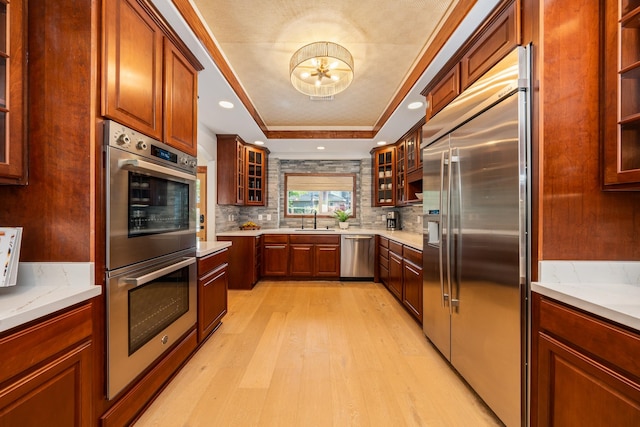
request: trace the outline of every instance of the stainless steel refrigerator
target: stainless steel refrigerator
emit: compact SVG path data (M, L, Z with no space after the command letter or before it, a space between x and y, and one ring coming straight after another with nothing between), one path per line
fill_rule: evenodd
M520 46L423 126L423 182L424 235L423 332L468 383L507 426L525 425L526 406L527 302L529 275L529 178L528 174L530 105L529 73L530 65L528 49Z

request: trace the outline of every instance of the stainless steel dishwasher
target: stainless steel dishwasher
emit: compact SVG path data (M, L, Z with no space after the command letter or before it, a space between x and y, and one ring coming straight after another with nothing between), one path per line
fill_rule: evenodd
M368 235L351 234L341 236L341 256L340 277L346 279L372 279L374 276L374 268L375 240L373 235Z

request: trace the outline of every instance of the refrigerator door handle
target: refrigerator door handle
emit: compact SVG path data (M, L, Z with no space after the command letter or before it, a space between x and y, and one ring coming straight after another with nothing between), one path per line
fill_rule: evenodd
M444 259L443 250L444 247L448 247L443 238L443 230L446 225L444 221L444 210L445 168L448 163L447 154L444 150L441 154L440 177L440 203L439 212L440 218L439 222L440 226L438 230L438 241L441 243L438 245L439 251L439 260L440 266L439 270L440 276L441 300L441 307L447 307L449 295L445 290L444 280L445 282L443 263Z
M449 198L452 194L452 187L455 186L456 188L457 199L450 202L449 216L459 219L455 224L449 221L448 228L448 236L451 236L453 227L460 227L460 215L462 203L462 189L460 163L459 148L450 148L449 189ZM459 307L460 302L458 298L454 298L454 289L458 289L452 282L459 280L460 276L457 271L453 271L453 278L449 272L450 311L453 315L454 307ZM461 239L461 230L457 229L455 234L456 238L456 250L462 244ZM449 242L449 249L448 253L450 257L453 251ZM448 268L451 269L451 259L448 260ZM454 205L456 210L452 212ZM457 176L455 169L457 166ZM456 253L456 259L458 258ZM458 262L456 265L459 266Z

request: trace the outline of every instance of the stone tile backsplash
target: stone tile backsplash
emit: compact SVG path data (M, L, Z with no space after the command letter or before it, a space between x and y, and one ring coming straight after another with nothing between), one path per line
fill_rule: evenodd
M269 157L268 162L268 175L267 179L268 191L267 203L265 207L241 207L229 205L216 205L216 231L221 232L237 230L241 224L247 221L253 221L265 229L282 228L298 228L302 225L300 218L290 219L284 217L284 174L304 171L312 173L356 173L356 218L350 220L350 226L375 229L383 229L387 226L385 217L390 208L371 207L372 197L372 162L370 158L358 160L327 160L315 161L281 159ZM400 212L402 230L417 233L422 233L422 223L418 221L418 217L422 215L422 206L409 206L395 209ZM320 229L328 226L332 228L337 227L337 221L332 218L318 218L317 225ZM305 218L305 227L311 226L313 220ZM262 215L261 221L258 215Z

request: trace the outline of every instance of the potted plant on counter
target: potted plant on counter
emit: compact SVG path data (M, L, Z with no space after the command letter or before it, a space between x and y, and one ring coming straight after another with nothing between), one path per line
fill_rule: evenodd
M346 229L349 227L349 223L347 222L351 214L350 210L341 210L339 209L334 211L334 216L338 219L340 228L342 229Z

